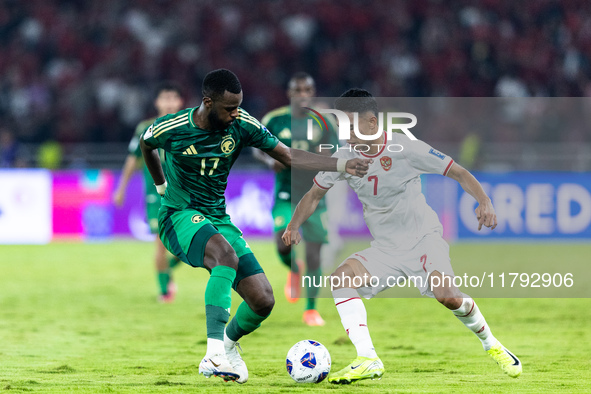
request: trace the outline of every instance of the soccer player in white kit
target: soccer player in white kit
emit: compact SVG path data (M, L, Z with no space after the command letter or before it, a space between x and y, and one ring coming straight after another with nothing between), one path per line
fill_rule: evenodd
M493 229L497 226L496 214L489 198L473 175L450 158L421 141L413 140L401 133L393 133L391 142L385 132L378 133L377 102L370 93L362 89L350 89L335 101L335 108L346 113L350 120L351 136L345 149L341 148L333 156L341 159L360 158L373 158L367 175L361 179L342 173L320 172L315 178L313 187L300 201L283 236L285 244L298 244L301 239L298 229L314 211L319 201L337 181L345 180L356 193L363 206L364 218L373 238L369 248L351 255L332 273L333 297L343 325L359 356L345 368L330 375L328 382L346 384L363 379L380 378L385 370L375 351L367 325L366 311L360 296L370 299L381 291L393 286L398 278L411 278L422 294L436 299L447 308L479 338L485 350L510 377L518 377L522 370L521 362L495 338L474 300L454 286L451 280L454 275L450 262L448 243L442 238L443 230L436 214L428 205L421 191L420 174L442 174L458 181L464 190L477 200L478 205L475 211L479 224L479 230L484 226ZM353 133L354 112L358 114L358 131L364 135L378 135L374 140L362 140Z

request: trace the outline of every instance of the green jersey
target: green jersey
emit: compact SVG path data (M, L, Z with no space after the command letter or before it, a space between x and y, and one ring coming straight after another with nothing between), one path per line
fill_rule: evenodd
M307 140L307 117L292 117L291 106L284 106L271 111L262 118L262 122L269 130L274 135L283 143L287 146L295 149L299 149L314 153L320 153L319 148L320 144L330 144L334 147L331 154L338 145L337 135L334 125L328 122L329 132L319 129L315 124L313 130L314 131L312 140ZM312 185L314 177L318 171L305 171L290 169L284 169L276 174L275 181L275 201L282 200L291 200L296 204L306 192L307 193ZM292 183L292 173L294 182Z
M177 113L158 118L145 132L143 136L146 145L153 148L161 148L166 152L163 167L167 178L168 186L161 205L180 210L189 208L198 210L206 214L221 215L225 213L225 191L230 170L243 148L249 146L268 151L276 147L278 140L260 123L241 108L238 108L238 116L231 126L224 130L216 131L202 130L195 125L193 116L197 107L183 110Z

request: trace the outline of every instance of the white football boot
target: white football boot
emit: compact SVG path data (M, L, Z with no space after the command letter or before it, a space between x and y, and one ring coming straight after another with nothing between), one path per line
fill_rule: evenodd
M239 373L233 368L225 354L218 354L211 356L205 356L201 362L199 366L199 374L203 374L207 378L214 376L220 377L224 379L224 381L235 381L240 378Z

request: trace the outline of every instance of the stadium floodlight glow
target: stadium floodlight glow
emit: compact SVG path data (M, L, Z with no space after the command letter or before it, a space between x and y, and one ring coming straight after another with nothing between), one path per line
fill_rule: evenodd
M358 123L358 112L353 112L353 130L355 134L359 139L367 141L374 140L380 137L384 129L384 115L386 118L386 131L388 139L392 140L392 132L395 130L400 130L412 140L418 139L411 133L409 129L417 125L417 117L411 113L401 112L394 112L378 113L378 130L375 134L369 135L365 135L359 132ZM327 123L322 114L331 114L335 115L338 121L338 138L345 141L351 137L351 126L349 118L345 112L335 109L319 109L315 110L308 107L302 107L309 110L314 114L310 115L315 119L308 119L307 124L307 140L313 140L313 128L314 120L322 129L322 123L328 131ZM406 118L411 122L402 124L394 122L394 119Z

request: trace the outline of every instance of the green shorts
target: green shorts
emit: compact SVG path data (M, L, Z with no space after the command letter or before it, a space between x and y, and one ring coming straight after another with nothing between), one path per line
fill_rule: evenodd
M176 210L162 205L159 214L159 235L165 247L174 255L193 267L205 267L203 262L206 244L213 234L222 234L234 250L239 260L236 278L233 285L234 290L241 279L264 272L247 243L242 236L241 230L233 224L227 214L217 216L207 215L195 209Z
M161 197L156 191L154 187L149 189L153 189L155 191L151 192L146 191L145 199L146 207L146 211L148 223L152 234L158 234L158 219L159 211L161 204Z
M326 205L320 203L316 210L302 226L302 237L306 242L327 243L328 241L328 235L326 223L327 215ZM283 232L286 228L292 216L292 209L290 201L276 199L275 203L272 210L272 214L274 222L274 232Z

